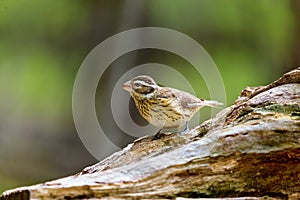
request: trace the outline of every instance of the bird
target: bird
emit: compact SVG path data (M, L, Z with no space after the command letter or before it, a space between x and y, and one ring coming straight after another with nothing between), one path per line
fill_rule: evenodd
M141 116L150 124L161 129L154 135L154 139L160 138L161 134L164 130L176 128L180 129L183 126L185 126L181 134L186 134L189 130L188 123L195 113L201 108L205 106L214 107L219 107L223 105L223 104L213 100L206 100L198 98L191 94L190 93L173 88L169 87L162 87L157 84L152 77L145 75L139 75L124 83L122 86L124 90L128 91L134 102Z

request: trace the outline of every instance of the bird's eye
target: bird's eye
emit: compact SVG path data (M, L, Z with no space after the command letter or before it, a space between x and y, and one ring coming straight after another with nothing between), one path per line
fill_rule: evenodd
M137 79L139 80L133 80L132 83L133 89L137 94L141 94L145 95L151 93L155 90L155 83L152 82L148 80L143 80Z
M142 86L141 83L134 83L135 88L136 87L138 87Z
M141 85L141 87L137 87L133 90L136 92L140 94L148 94L154 91L154 88L150 86L147 86Z

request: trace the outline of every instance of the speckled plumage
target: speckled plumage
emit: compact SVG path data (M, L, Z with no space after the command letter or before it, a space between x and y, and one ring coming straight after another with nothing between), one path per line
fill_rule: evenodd
M222 105L222 104L215 101L209 101L198 98L186 92L178 90L173 88L167 87L162 87L158 86L152 78L148 76L138 76L123 84L123 88L129 92L133 99L141 115L151 124L159 128L164 129L175 128L179 128L186 124L199 109L205 106L216 107Z

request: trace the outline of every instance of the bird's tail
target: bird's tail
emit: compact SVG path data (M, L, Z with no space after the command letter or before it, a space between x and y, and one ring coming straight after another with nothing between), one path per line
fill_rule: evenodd
M218 108L222 108L223 104L223 103L218 102L214 100L205 100L204 102L204 106L214 107Z

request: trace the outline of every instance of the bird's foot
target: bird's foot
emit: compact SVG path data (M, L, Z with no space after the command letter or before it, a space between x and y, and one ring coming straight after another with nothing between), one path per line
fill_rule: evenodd
M179 132L179 135L184 135L188 133L189 132L189 128L185 129Z
M186 122L184 130L180 131L179 134L180 135L184 135L189 132L189 127L188 126L189 122Z
M162 134L162 129L161 129L153 136L152 141L155 140L157 140L161 138Z

